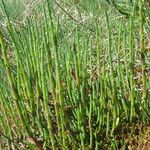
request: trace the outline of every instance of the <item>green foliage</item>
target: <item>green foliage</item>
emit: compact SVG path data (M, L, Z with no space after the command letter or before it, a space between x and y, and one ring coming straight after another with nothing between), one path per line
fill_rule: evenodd
M68 0L66 1L52 1L46 0L37 7L23 22L16 25L10 16L8 4L3 0L1 0L2 7L6 22L5 30L0 29L0 130L0 145L4 150L8 147L11 149L36 149L42 150L45 149L109 149L119 149L119 143L116 138L119 133L121 127L125 124L139 124L149 125L150 121L150 115L149 111L150 105L149 101L150 97L150 87L149 68L150 61L148 57L149 52L146 43L149 40L146 31L149 26L148 22L144 20L144 4L142 0L137 4L139 9L133 9L132 15L127 19L123 17L119 17L111 7L106 8L107 4L101 3L97 0L97 4L87 1ZM127 146L123 138L120 142L123 147ZM7 32L7 39L5 34Z

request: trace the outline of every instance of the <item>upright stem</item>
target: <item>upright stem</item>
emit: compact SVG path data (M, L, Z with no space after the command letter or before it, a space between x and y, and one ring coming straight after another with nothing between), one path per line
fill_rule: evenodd
M146 68L145 57L144 48L144 15L143 10L144 0L139 0L139 14L140 30L140 50L141 56L142 72L143 87L143 91L142 95L143 93L142 97L144 101L147 97L147 83L146 85L147 81L146 70L145 72Z

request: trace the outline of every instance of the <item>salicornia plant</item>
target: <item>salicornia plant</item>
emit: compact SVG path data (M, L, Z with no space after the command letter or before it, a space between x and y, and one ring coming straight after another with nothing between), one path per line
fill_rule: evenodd
M5 17L5 28L0 28L0 149L30 149L34 150L81 149L119 149L116 139L121 127L138 123L148 125L150 122L149 104L150 94L150 84L149 73L150 61L145 44L149 38L146 32L149 26L147 19L147 14L144 14L145 8L145 2L142 0L132 2L129 18L122 16L117 16L116 12L112 7L106 8L101 7L101 3L96 5L88 1L67 0L62 2L58 1L44 0L23 22L16 25L10 16L6 2L1 0L3 13ZM121 144L126 144L123 140Z

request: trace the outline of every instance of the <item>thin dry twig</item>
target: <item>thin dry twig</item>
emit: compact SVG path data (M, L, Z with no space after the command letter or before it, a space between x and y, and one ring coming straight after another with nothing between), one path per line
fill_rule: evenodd
M71 19L77 23L79 22L67 12L56 0L54 0L54 1L60 9L66 13Z

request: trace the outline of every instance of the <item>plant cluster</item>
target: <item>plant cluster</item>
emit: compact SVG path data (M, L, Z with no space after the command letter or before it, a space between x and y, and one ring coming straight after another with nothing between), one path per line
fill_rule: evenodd
M144 20L144 4L143 0L139 0L137 4L138 10L134 7L128 19L121 17L112 20L111 13L115 15L117 13L110 8L106 9L102 9L101 4L97 5L88 1L85 6L85 2L68 0L63 2L46 0L38 6L38 7L23 23L16 25L12 20L9 14L7 6L4 0L1 0L3 12L5 16L6 25L5 30L0 30L0 149L27 150L46 150L50 149L54 150L81 149L115 149L128 148L129 142L123 139L126 135L125 131L134 132L129 127L136 124L135 130L135 136L142 130L142 126L150 125L150 100L150 63L149 38L147 32L150 29L149 22ZM68 11L70 7L75 9L74 14ZM87 17L87 7L92 10ZM99 14L95 15L95 8L97 9ZM39 18L38 13L42 12ZM121 132L123 136L118 136Z

